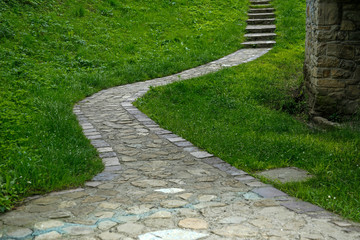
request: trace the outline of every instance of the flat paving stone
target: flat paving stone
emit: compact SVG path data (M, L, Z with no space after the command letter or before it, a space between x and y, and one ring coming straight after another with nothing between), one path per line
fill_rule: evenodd
M120 233L125 233L132 236L136 236L139 235L144 229L146 227L140 224L132 223L124 223L126 224L122 224L117 227L117 231Z
M165 208L177 208L182 207L188 204L188 202L180 200L167 200L162 202L161 201L160 205Z
M40 222L36 223L34 226L35 229L41 230L45 230L51 228L59 227L64 225L64 222L55 220L48 220L50 221Z
M70 226L62 229L68 234L72 236L77 236L86 235L94 233L94 228L86 226Z
M172 215L170 212L166 211L159 211L149 216L149 218L171 218L171 214Z
M167 182L162 180L148 179L146 180L140 180L131 182L132 185L138 187L144 188L151 187L163 187L167 185Z
M179 221L178 226L182 228L186 228L196 230L206 229L208 228L208 224L205 220L197 218L187 218Z
M324 211L324 209L310 203L302 201L285 201L280 204L296 212L301 213L311 212Z
M48 240L57 239L61 239L61 234L55 231L53 231L39 235L35 237L35 240Z
M32 234L34 232L31 229L27 228L13 228L11 231L7 232L7 236L9 236L11 238L24 238Z
M102 240L114 240L125 239L125 236L122 234L117 233L113 232L103 232L97 236Z
M191 152L190 154L197 158L201 158L199 159L206 158L214 156L213 155L209 153L202 151L198 151L196 152Z
M107 220L108 221L103 221L101 222L97 225L98 229L103 230L107 230L117 225L119 223L117 223L113 221Z
M287 194L273 187L265 187L261 188L256 188L252 190L252 191L265 198L272 198L276 197L287 196Z
M257 175L265 177L272 180L282 182L280 183L294 182L305 181L311 178L313 176L306 171L298 168L293 167L289 167L287 168L281 168L268 170L260 172L257 173Z
M245 222L247 219L243 217L235 216L230 216L232 217L227 217L220 220L219 223L224 224L239 224Z

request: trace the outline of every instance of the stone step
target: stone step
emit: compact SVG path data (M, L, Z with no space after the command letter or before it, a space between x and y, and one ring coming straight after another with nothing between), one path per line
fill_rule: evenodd
M251 8L253 9L249 9L249 13L272 13L276 10L273 8Z
M274 33L249 33L244 35L248 41L259 41L274 40L276 36L276 34Z
M255 5L259 5L270 4L270 0L251 0L250 3L250 4Z
M254 9L262 7L260 8L270 8L273 6L270 4L265 4L261 5L250 5L250 8Z
M275 22L275 18L267 18L263 19L248 19L247 22L248 25L267 25L274 24Z
M275 14L273 13L248 13L249 20L250 19L260 19L271 18L275 18Z
M248 25L246 29L247 33L272 33L276 30L276 26L274 25Z
M270 48L274 46L276 42L271 40L269 41L255 41L243 42L242 45L244 48Z

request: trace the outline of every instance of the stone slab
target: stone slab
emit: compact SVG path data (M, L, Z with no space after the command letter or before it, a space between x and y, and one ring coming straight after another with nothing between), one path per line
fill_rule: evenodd
M284 196L287 196L287 194L273 187L265 187L261 188L256 188L252 190L252 191L265 198L272 198Z
M298 213L302 213L313 212L324 211L324 209L310 203L302 201L285 201L281 203L281 205L286 207L289 209L294 211Z
M260 172L257 173L257 175L265 177L272 180L282 182L280 183L294 182L305 181L311 178L313 176L306 171L295 167L288 167L286 168L280 168L268 170Z

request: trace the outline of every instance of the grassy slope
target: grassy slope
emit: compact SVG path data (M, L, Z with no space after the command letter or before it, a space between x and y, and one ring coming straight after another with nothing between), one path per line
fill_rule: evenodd
M239 48L245 26L247 1L229 0L224 1L206 0L185 1L143 0L139 1L127 0L8 0L0 2L0 212L10 207L22 197L30 194L64 188L81 184L103 168L95 150L84 137L72 112L72 104L101 89L117 85L163 76L196 66L223 56Z
M277 10L277 45L270 53L255 61L203 77L153 89L136 103L140 109L162 125L235 166L253 173L259 170L281 167L294 166L308 170L316 177L306 182L290 184L275 184L284 191L333 211L353 220L360 221L360 182L360 128L352 129L348 128L324 131L311 130L288 113L297 114L303 107L303 103L297 103L290 96L289 92L300 85L302 81L302 69L304 54L305 22L305 0L288 1L274 0L273 3Z

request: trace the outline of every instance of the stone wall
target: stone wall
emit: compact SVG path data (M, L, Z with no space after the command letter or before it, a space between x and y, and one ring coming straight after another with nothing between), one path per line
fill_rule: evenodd
M310 114L314 116L319 116L328 117L335 114L341 114L350 115L360 110L360 0L307 0L306 54L304 68L306 88L310 109Z

